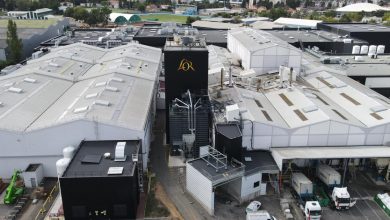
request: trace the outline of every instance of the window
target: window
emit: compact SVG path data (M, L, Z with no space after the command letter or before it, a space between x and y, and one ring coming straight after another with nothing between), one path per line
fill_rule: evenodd
M254 181L253 188L255 188L259 187L260 183L260 181L256 181L255 183Z

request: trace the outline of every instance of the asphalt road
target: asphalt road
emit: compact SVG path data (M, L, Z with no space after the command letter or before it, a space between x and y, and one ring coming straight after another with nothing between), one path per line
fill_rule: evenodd
M156 173L157 180L161 183L168 195L174 203L185 220L215 219L214 217L208 215L208 213L192 198L185 191L185 178L179 171L180 168L168 168L167 158L166 154L167 150L163 143L164 138L165 122L165 112L161 111L158 111L154 128L154 140L151 145L150 161L151 165L152 172Z

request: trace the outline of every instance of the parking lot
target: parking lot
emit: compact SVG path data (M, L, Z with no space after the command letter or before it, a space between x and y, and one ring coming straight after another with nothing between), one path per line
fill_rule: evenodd
M381 193L384 191L388 191L389 186L377 186L365 175L358 173L356 179L356 180L348 182L348 190L351 195L351 197L357 200L356 205L349 210L342 211L338 211L325 207L323 210L322 219L327 220L379 220L390 219L386 214L376 203L373 198L377 193ZM222 193L215 198L215 219L245 219L245 209L248 202L240 205L232 198L225 194ZM267 210L270 214L274 216L279 220L285 219L282 211L280 207L280 199L278 195L269 195L265 196L261 196L255 199L262 203L261 209ZM293 212L299 210L292 207L296 205L296 201L288 196L288 193L282 197L287 197L290 202L290 207L294 215L294 219L304 219L300 213L296 214Z

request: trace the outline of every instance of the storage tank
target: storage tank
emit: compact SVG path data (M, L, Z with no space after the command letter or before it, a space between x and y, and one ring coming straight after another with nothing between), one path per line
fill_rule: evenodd
M75 147L71 146L69 146L63 149L63 154L64 158L67 158L72 159L75 151Z
M360 54L367 54L368 52L368 46L366 45L362 45L361 47Z
M353 46L352 50L352 54L359 54L360 52L360 46L358 45L354 45L356 46Z
M334 187L340 185L341 181L341 177L340 173L335 170L331 167L327 165L323 164L320 164L317 168L317 177L324 183L329 187Z
M377 49L377 46L375 45L370 45L368 50L368 54L375 54Z
M292 176L292 180L291 178L292 183L291 184L296 193L301 197L311 197L313 193L313 185L311 181L302 173L293 173Z
M377 54L384 54L385 52L385 46L383 45L378 45L377 50Z
M62 158L60 159L56 162L57 174L60 178L62 176L65 171L71 160L70 158Z

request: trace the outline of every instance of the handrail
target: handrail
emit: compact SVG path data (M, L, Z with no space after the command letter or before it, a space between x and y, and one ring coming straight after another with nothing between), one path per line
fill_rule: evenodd
M43 203L41 208L35 217L35 220L37 220L40 216L40 215L45 213L47 211L45 205L46 207L47 203L53 199L53 194L58 187L59 189L59 182L57 181L55 185L50 192L44 203Z

